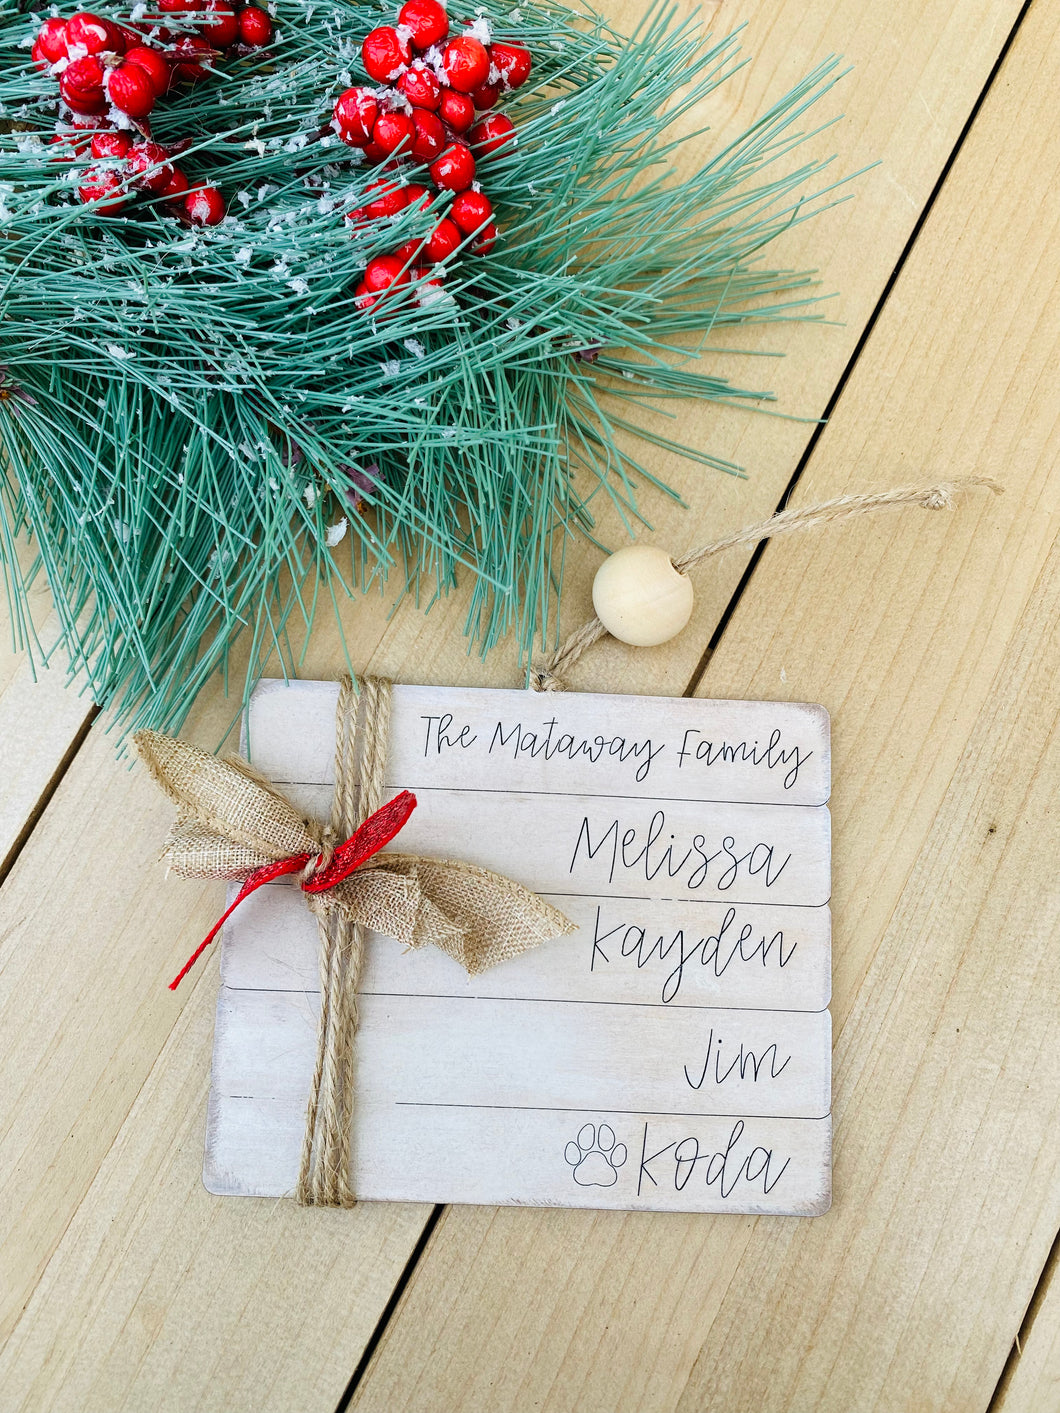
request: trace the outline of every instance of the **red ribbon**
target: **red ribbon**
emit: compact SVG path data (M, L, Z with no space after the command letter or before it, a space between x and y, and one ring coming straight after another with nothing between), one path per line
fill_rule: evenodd
M369 858L385 847L403 828L417 804L415 795L406 790L376 811L342 844L336 848L326 867L317 869L301 886L306 893L326 892L345 879ZM248 876L234 902L223 914L171 983L168 989L175 990L239 904L260 887L282 876L304 870L314 856L310 853L302 853L261 866ZM317 854L318 862L324 857Z

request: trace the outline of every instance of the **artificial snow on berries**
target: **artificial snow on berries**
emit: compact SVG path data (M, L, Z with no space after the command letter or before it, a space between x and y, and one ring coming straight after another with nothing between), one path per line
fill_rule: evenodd
M67 57L68 53L66 31L66 23L57 17L46 19L39 32L37 42L41 53L49 64L54 64Z
M474 179L476 170L474 157L468 147L460 143L452 143L430 166L431 177L439 188L460 192L469 187Z
M105 84L106 93L113 105L128 116L137 119L148 117L156 101L156 91L150 77L143 68L126 61L108 72Z
M515 127L505 115L497 113L489 115L474 125L469 134L469 142L476 156L481 157L495 154L511 142L514 146Z
M104 213L116 213L126 205L126 195L122 189L122 179L118 172L112 169L90 168L83 173L78 191L81 201L86 204L95 203L97 212Z
M87 115L101 114L106 111L107 102L104 86L106 72L99 59L92 55L87 55L68 64L59 78L60 94L72 112Z
M107 131L96 133L91 139L90 148L93 159L123 159L127 154L131 145L131 139L128 133L117 131Z
M244 44L254 47L264 47L270 43L273 33L272 20L266 11L254 5L248 5L237 13L239 38Z
M441 85L434 73L423 64L421 60L416 60L398 79L397 87L414 107L430 110L437 110L442 97Z
M406 0L398 15L398 24L403 29L409 31L413 43L422 50L437 44L449 34L449 21L445 10L438 0Z
M167 150L159 144L149 141L133 143L126 156L127 168L137 184L154 193L160 193L171 179L172 169L167 160L168 156Z
M443 67L450 86L459 92L469 94L487 82L490 69L489 55L483 44L468 34L451 40L443 50Z
M444 122L457 134L465 132L474 123L475 109L473 100L468 96L450 89L443 92L440 100L439 113Z
M505 93L523 84L529 76L532 56L522 46L492 42L490 22L482 18L465 21L462 33L452 35L444 6L436 0L407 0L398 13L396 26L382 25L366 36L361 50L365 71L384 88L350 87L336 101L332 126L346 144L362 149L368 161L396 169L402 157L427 165L435 189L456 194L449 213L440 219L428 237L407 240L394 252L371 260L354 295L359 308L370 309L390 286L413 278L438 289L447 262L464 247L482 255L492 248L497 236L491 201L476 188L476 158L494 155L516 139L514 126L505 115L491 111ZM356 235L372 222L396 215L410 203L423 210L433 201L429 188L390 181L372 183L363 194L364 206L345 213L346 224ZM425 279L433 265L436 278ZM476 112L489 114L476 122Z
M65 34L67 53L71 49L81 50L85 55L94 55L105 52L121 54L125 51L124 39L118 27L111 22L89 12L78 12L66 23Z
M205 77L205 70L212 64L213 52L207 40L198 35L183 35L175 42L170 51L174 60L173 75L174 81L196 83Z
M430 163L442 153L446 146L447 136L442 122L434 113L424 110L416 110L412 116L414 134L411 151L413 156L420 161Z
M371 31L363 41L361 53L364 66L369 75L381 83L393 82L412 58L409 42L392 27L384 26Z
M150 23L122 25L88 11L80 11L65 21L56 16L44 20L33 43L33 60L57 78L60 97L73 116L56 125L57 161L70 161L91 154L92 164L76 177L79 199L102 215L120 211L139 193L182 205L186 217L201 224L218 224L225 216L225 202L219 191L208 185L191 190L189 179L169 158L188 144L165 147L150 140L148 120L156 104L177 82L202 79L220 49L241 42L244 47L259 47L273 38L272 20L264 9L250 3L236 10L230 0L157 0L156 9L186 16L201 10L203 33L177 32ZM133 142L128 129L137 128L143 140ZM139 5L132 18L140 21L144 7Z
M204 36L215 49L226 49L235 44L240 37L240 26L239 19L231 3L226 0L207 0L206 9L207 18L203 19L200 26Z
M225 202L219 190L207 185L190 193L184 198L184 208L189 218L195 223L207 225L218 225L226 214ZM173 175L171 170L170 181Z
M334 105L334 120L336 129L342 141L351 146L364 148L372 138L372 131L379 113L378 103L375 94L369 89L362 87L352 87L342 93Z
M147 75L156 97L163 97L169 89L172 79L172 70L166 58L158 50L142 45L136 45L126 49L124 64L138 67Z
M389 155L401 148L407 151L411 149L415 136L413 120L404 113L394 112L385 112L380 114L373 127L371 138L372 144L385 155Z
M509 90L517 88L527 81L531 68L531 55L524 47L496 42L491 45L490 53L493 65L499 71L504 86Z

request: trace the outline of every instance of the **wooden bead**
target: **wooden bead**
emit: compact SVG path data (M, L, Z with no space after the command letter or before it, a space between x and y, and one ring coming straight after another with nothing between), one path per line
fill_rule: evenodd
M594 579L592 597L596 614L610 634L621 641L636 646L656 646L671 640L686 626L692 612L694 595L691 581L675 568L668 554L659 547L635 544L618 549L601 566Z

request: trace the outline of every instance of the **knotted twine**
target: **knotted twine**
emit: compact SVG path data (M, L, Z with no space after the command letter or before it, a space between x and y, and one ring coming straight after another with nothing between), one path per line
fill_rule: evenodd
M178 817L168 836L163 855L182 876L246 879L241 898L259 884L297 869L320 934L320 1018L296 1195L301 1204L351 1207L356 1200L350 1179L357 993L368 931L379 932L413 949L431 942L456 959L473 975L576 928L561 912L510 878L459 860L373 852L332 883L339 857L404 797L382 806L392 685L383 679L363 679L359 701L349 677L340 686L336 726L335 791L330 824L325 828L305 816L240 757L222 758L160 733L142 730L133 737L137 752L155 781L178 804ZM216 926L177 981L216 933ZM380 837L386 843L397 830L388 827ZM378 837L367 848L382 847ZM407 819L411 806L397 815Z

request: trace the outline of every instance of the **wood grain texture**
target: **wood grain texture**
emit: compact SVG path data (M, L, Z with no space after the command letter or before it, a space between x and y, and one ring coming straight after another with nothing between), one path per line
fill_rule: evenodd
M675 1409L698 1413L969 1410L986 1408L1060 1221L1056 940L1060 911L1055 869L1060 751L1056 683L1060 667L1060 424L1056 384L1060 338L1060 139L1050 116L1060 71L1060 15L1036 5L912 255L800 488L800 502L856 487L865 466L887 463L1001 471L1011 492L948 516L903 517L768 549L699 687L708 696L787 696L824 702L834 723L836 1118L835 1206L816 1223L450 1210L437 1229L353 1403L358 1410Z
M327 1409L333 1407L422 1225L423 1209L374 1208L336 1219L341 1241L319 1240L293 1207L215 1203L199 1191L200 1140L217 969L205 967L189 996L174 998L158 986L218 913L220 889L163 881L153 862L170 812L145 781L114 763L111 741L96 727L68 771L0 894L0 1014L5 1080L0 1113L0 1333L15 1332L0 1363L0 1385L15 1408ZM842 149L845 170L882 156L885 168L861 184L857 199L787 237L782 254L788 263L820 266L843 295L834 308L839 328L773 330L757 344L796 354L762 374L790 411L821 413L1018 12L1016 0L836 8L829 0L782 6L763 0L721 13L718 28L749 18L748 45L759 56L717 106L716 121L730 132L826 53L841 49L858 64L842 96L847 120L818 150ZM699 1260L698 1221L579 1217L563 1229L568 1251L548 1243L508 1246L520 1276L517 1312L493 1290L475 1331L472 1366L492 1336L518 1379L513 1343L541 1339L535 1323L545 1311L569 1332L589 1317L580 1359L617 1350L616 1378L638 1348L655 1398L672 1403L701 1346L700 1323L676 1318L689 1300L721 1299L754 1223L718 1224L723 1259L708 1269ZM740 484L652 455L650 464L684 490L694 514L664 505L655 517L658 540L679 550L771 511L810 436L810 426L710 409L682 412L682 434L748 464L753 479ZM498 650L485 669L466 655L460 634L465 602L457 596L424 618L410 606L388 621L386 602L370 599L350 606L346 630L359 664L405 680L510 684L517 680L512 656ZM746 563L734 553L698 579L696 616L687 634L656 654L600 648L594 656L590 681L599 690L682 692ZM630 1262L637 1253L665 1264L670 1278L665 1297L650 1307L656 1335L649 1354L623 1321L609 1337L600 1326L620 1291L631 1305L638 1296ZM850 445L844 454L858 486L895 480L902 468L894 434L881 446ZM211 744L228 723L234 707L208 692L188 730ZM304 666L307 677L339 673L344 661L333 634L321 631ZM495 1217L464 1213L456 1264L474 1261ZM583 551L571 568L568 615L576 620L598 557ZM429 1336L409 1359L408 1396L423 1388L417 1360L434 1347ZM898 626L875 642L881 663L902 652ZM625 26L640 16L632 0L606 8ZM993 353L1001 377L1014 377L1019 360ZM895 538L896 554L924 552L904 531ZM566 1293L556 1296L558 1270L571 1271ZM829 634L816 624L822 658L830 652ZM819 610L834 590L820 578ZM974 621L979 606L968 598L962 613ZM309 1292L314 1316L299 1324ZM538 1377L556 1363L554 1343ZM778 692L774 661L766 695Z

